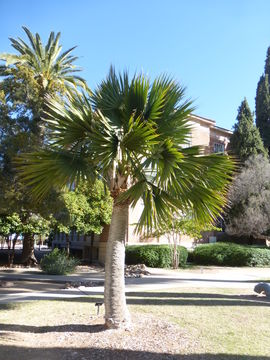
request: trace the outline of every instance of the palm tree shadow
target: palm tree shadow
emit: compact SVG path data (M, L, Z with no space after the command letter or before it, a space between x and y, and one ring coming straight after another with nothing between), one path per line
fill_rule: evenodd
M66 347L32 348L20 346L0 345L0 352L3 357L1 358L8 360L18 360L18 353L20 359L35 360L70 360L68 359L77 360L85 359L98 360L102 359L109 360L144 360L146 359L151 360L270 360L270 356L255 356L231 354L221 354L199 353L187 354L179 355L181 354L158 353L151 351L134 350L124 349L101 348L91 347L84 348Z
M51 332L73 332L94 333L98 333L106 331L107 329L104 324L92 324L88 325L80 324L69 324L53 326L32 326L28 325L10 324L0 324L1 334L2 336L4 331L7 332L7 331L11 332L23 332L21 333L30 332L36 334L43 334Z

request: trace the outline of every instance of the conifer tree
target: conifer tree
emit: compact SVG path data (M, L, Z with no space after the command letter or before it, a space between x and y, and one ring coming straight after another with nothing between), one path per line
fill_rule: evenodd
M256 100L256 124L259 129L261 136L265 146L269 152L270 146L270 82L269 84L270 78L270 46L267 51L267 55L266 57L264 73L261 77L258 83L257 88L255 102Z
M234 127L234 131L230 142L230 146L232 153L239 157L240 160L244 162L248 157L252 155L256 156L257 154L267 155L267 151L264 147L258 128L255 126L252 114L247 101L245 97L238 109L237 121Z

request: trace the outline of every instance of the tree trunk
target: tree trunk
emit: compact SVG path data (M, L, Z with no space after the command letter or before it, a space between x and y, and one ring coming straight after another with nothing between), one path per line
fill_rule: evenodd
M105 288L104 292L105 314L105 325L109 328L129 327L130 318L126 303L125 292L124 266L125 256L125 240L128 218L128 204L121 205L114 205L106 250L105 271Z
M90 263L93 263L93 251L94 239L94 235L95 235L93 231L91 233L91 242L90 249L90 253L89 260L90 258Z
M34 235L30 233L26 233L24 234L23 245L22 257L21 260L22 264L27 265L25 266L35 265L37 264L37 260L34 253Z
M10 260L10 266L13 266L15 253L15 248L17 240L19 235L17 234L16 233L14 240L13 238L12 250Z
M11 242L9 234L6 239L7 244L8 248L8 267L10 267L11 259Z
M173 267L174 269L178 269L179 265L179 258L177 246L178 244L177 234L174 231L173 236L174 247L173 254Z
M70 254L70 239L69 234L65 234L66 246L66 253L68 257Z

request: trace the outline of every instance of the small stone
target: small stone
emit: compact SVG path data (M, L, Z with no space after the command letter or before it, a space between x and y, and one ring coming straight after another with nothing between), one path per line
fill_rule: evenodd
M262 282L256 285L255 284L254 291L259 294L263 294L267 296L268 297L270 297L270 284Z
M9 287L15 286L14 285L14 283L9 281L0 281L0 287L6 287L4 288Z

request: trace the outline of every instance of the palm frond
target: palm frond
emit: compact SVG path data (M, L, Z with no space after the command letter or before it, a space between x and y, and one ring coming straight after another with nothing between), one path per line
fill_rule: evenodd
M49 84L53 84L55 85L47 88L53 88L58 85L62 87L64 86L67 92L70 88L75 88L79 87L86 88L85 80L78 76L73 76L74 72L81 71L81 69L76 67L73 63L78 59L72 53L75 48L75 46L65 51L61 55L62 47L59 43L60 37L60 33L55 34L51 32L46 46L43 45L39 34L32 34L28 28L22 27L30 44L29 45L20 38L16 39L10 37L11 44L14 49L18 51L19 55L7 54L1 54L0 59L6 61L6 67L12 65L16 66L19 65L23 65L30 68L36 78L41 77L46 80Z
M59 151L46 150L38 152L23 154L15 159L15 162L21 177L31 189L31 191L37 199L41 199L50 191L52 187L62 187L68 184L71 185L78 182L82 179L86 178L92 180L96 177L96 170L92 163L90 162L88 157L83 155L61 150Z

